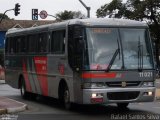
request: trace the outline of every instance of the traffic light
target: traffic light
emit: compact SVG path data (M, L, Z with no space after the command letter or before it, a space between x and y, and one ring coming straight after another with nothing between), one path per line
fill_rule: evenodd
M19 12L20 10L20 6L18 2L16 5L15 3L15 10L14 8L15 16L16 16L21 13Z
M38 9L32 9L32 20L38 20Z

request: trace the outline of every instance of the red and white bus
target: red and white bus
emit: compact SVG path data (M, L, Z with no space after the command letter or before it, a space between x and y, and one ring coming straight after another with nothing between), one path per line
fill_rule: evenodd
M144 23L136 21L121 19L97 19L77 19L35 27L15 30L9 30L6 35L5 54L5 66L6 82L13 87L21 90L22 97L25 97L31 93L40 94L38 95L48 96L62 100L67 109L71 106L71 103L86 104L96 104L117 103L117 105L124 108L128 106L129 103L134 102L149 102L154 100L155 92L155 86L154 82L155 78L155 71L152 44L150 37L148 26Z

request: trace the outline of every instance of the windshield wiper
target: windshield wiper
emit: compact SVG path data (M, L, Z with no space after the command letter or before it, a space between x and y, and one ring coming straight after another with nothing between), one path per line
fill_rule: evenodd
M116 57L118 54L119 52L120 54L120 49L118 49L120 48L116 49L115 53L113 54L112 58L109 63L108 68L107 66L106 72L109 72L114 62Z
M140 44L140 38L139 36L138 49L138 71L141 72L142 72L143 66L143 45Z

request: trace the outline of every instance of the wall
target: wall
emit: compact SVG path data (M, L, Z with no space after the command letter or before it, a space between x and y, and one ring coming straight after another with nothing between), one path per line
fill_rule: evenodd
M5 35L6 31L0 31L0 49L4 49L4 43Z
M4 67L3 69L4 63L4 45L5 33L7 32L3 31L0 31L0 79L4 79Z

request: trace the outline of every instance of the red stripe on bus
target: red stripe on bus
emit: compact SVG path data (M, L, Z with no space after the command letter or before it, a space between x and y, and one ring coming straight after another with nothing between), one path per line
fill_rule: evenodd
M116 78L116 73L82 73L82 78Z
M32 90L31 89L31 85L29 81L28 73L27 72L27 68L25 62L23 60L23 71L25 83L26 87L26 91L31 92Z
M34 57L35 66L36 70L37 78L39 80L41 89L42 91L42 95L47 96L48 96L48 87L47 72L47 57Z

